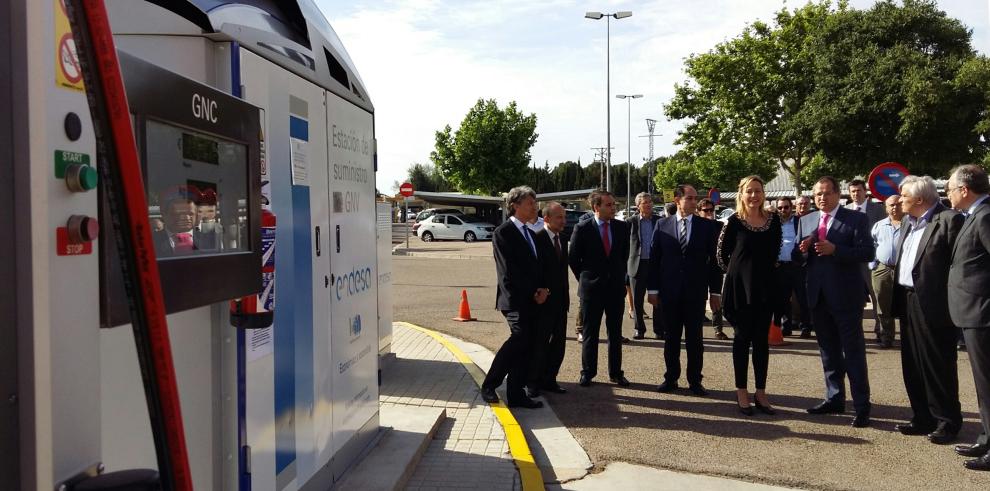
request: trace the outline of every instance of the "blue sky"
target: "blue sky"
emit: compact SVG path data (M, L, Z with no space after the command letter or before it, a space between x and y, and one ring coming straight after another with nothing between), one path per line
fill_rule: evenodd
M585 11L633 11L633 17L611 22L612 163L625 162L631 149L631 161L640 166L648 155L645 118L657 119L654 156L670 154L679 123L665 121L661 106L672 98L674 84L683 81L683 59L694 53L706 52L716 44L733 37L754 20L767 20L786 3L781 0L733 0L583 1L547 0L452 1L444 0L366 1L315 0L341 39L357 67L375 105L379 169L376 183L382 192L395 192L394 182L404 180L408 166L415 162L428 163L436 131L449 124L455 129L478 97L496 99L501 106L515 99L522 111L537 114L539 137L530 154L538 165L578 159L586 165L594 159L593 147L605 147L605 21L584 20ZM940 0L937 5L972 29L975 49L990 54L990 0ZM613 98L615 94L644 94L631 102L631 146L627 146L627 102ZM868 8L874 0L851 0L852 7ZM789 9L805 3L791 1Z

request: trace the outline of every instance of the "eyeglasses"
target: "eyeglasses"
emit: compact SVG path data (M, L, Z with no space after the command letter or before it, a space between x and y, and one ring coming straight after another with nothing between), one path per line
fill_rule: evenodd
M700 211L704 213L713 213L715 209L711 208L704 208L700 210Z

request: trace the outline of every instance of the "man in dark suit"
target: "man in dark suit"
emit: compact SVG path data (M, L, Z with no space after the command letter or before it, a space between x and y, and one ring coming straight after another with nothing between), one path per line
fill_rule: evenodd
M576 225L570 240L569 265L579 284L579 295L583 312L582 370L579 385L588 387L597 373L598 345L601 323L604 313L608 342L608 367L610 380L621 386L629 386L621 368L622 327L625 292L625 280L629 250L629 227L622 221L614 220L615 210L615 200L613 195L606 191L595 190L588 198L596 217Z
M152 238L157 257L168 257L191 254L200 249L204 239L203 235L198 229L199 220L196 202L201 196L200 192L193 186L174 186L162 191L159 195L160 203L159 208L164 226L162 230L152 231Z
M799 246L792 251L794 260L806 265L806 287L816 335L820 350L826 385L825 401L807 410L813 414L841 413L845 411L845 379L848 375L856 415L851 425L864 428L870 424L870 392L862 322L866 293L864 276L865 264L875 258L867 215L839 206L839 189L837 180L827 176L819 179L812 189L818 210L801 218L798 234Z
M497 273L496 308L502 312L510 329L510 337L497 352L482 386L481 393L484 400L491 403L499 401L495 390L508 374L506 396L509 407L537 408L542 407L542 402L531 400L524 391L529 364L528 359L536 332L538 308L553 292L547 288L535 239L526 224L536 217L537 211L535 192L527 186L520 186L509 191L507 198L510 219L498 226L493 235L493 247Z
M535 234L535 239L544 269L543 274L547 287L552 293L538 309L537 333L531 360L527 396L536 398L542 390L563 394L567 391L558 384L557 378L565 353L566 327L569 299L568 245L561 235L566 222L565 210L558 202L551 202L543 207L544 228Z
M871 231L874 224L886 217L885 207L882 203L874 202L868 197L866 185L862 179L854 179L848 183L848 190L850 199L845 208L866 214L869 221L869 227ZM883 331L879 316L878 301L873 287L871 274L868 265L864 265L863 274L865 286L874 312L875 324L874 330L877 343L883 344Z
M635 313L635 332L634 339L645 339L646 325L644 319L644 299L647 288L647 280L650 262L650 252L653 234L658 218L653 215L653 204L651 195L642 191L636 196L635 201L639 214L634 216L628 221L630 228L630 252L627 266L633 298L633 305ZM657 308L653 305L651 311L654 336L658 339L663 339L662 322L658 316Z
M681 371L680 356L682 333L687 347L687 380L691 391L698 396L708 395L702 384L703 353L702 328L705 315L705 300L709 299L712 311L719 310L721 301L722 273L716 262L717 227L714 221L695 215L698 197L695 188L689 185L679 185L675 190L676 212L660 221L654 233L648 282L649 302L654 305L661 305L666 330L664 352L666 370L663 381L656 389L661 392L671 392L677 388Z
M947 291L952 249L963 222L963 216L940 204L936 186L930 176L907 176L900 184L900 208L906 214L899 237L898 255L894 272L896 306L902 322L901 355L903 378L913 413L910 422L896 425L896 429L906 435L928 435L929 440L939 445L953 441L961 426L962 418L959 397L957 367L956 330L949 315Z
M962 329L973 372L983 430L976 444L955 446L958 454L975 458L964 462L965 467L975 470L990 471L990 456L987 436L990 432L990 203L987 199L990 187L986 170L976 165L963 165L953 171L947 185L946 192L953 207L967 215L954 247L948 280L948 297L949 313L954 324Z

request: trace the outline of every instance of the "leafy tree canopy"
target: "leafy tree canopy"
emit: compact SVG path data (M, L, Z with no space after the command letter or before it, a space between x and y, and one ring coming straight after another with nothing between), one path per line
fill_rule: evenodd
M527 176L527 167L530 161L530 150L538 136L535 132L537 119L535 114L525 115L518 110L515 102L510 102L506 109L500 109L495 100L479 100L469 111L455 133L448 124L443 131L436 132L435 150L431 154L431 159L443 177L461 192L493 195L524 183Z

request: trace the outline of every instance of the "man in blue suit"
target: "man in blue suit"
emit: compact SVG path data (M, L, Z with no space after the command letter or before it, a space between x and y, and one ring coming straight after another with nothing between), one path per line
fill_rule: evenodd
M718 229L715 221L695 215L698 197L695 189L689 185L679 185L675 190L676 213L657 222L652 241L647 285L650 303L655 306L662 304L665 332L664 356L666 368L663 382L656 388L660 392L670 392L677 389L681 370L680 361L681 340L683 333L687 350L687 379L691 392L701 397L708 394L702 383L703 350L702 329L705 313L705 301L709 300L713 311L718 311L721 302L722 272L716 261L717 235Z
M865 427L870 425L870 392L862 320L867 287L862 271L864 264L874 259L874 250L867 215L839 206L839 184L834 178L826 176L819 179L814 186L813 193L818 210L801 218L798 231L799 246L792 253L793 260L806 265L806 280L808 299L821 356L826 384L825 401L807 410L811 414L841 413L845 411L845 378L847 373L856 415L852 423L853 427Z

